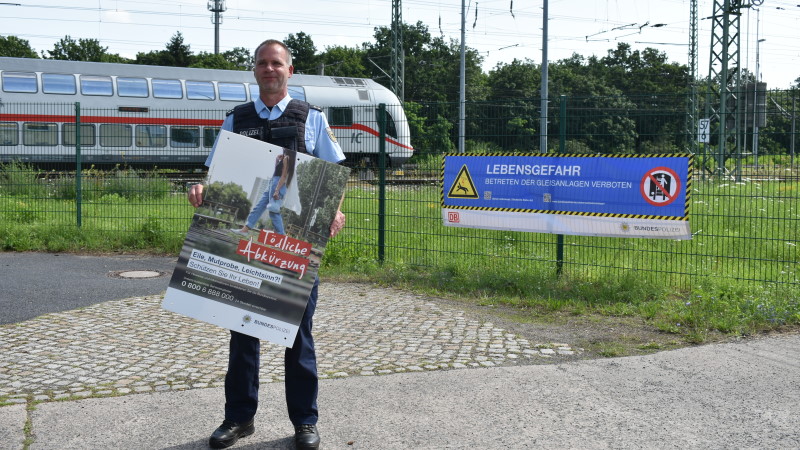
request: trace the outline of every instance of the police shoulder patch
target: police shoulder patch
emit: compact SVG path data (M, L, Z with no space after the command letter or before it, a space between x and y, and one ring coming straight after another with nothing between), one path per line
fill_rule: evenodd
M332 142L337 143L339 143L338 142L333 132L330 127L326 127L327 134L328 134Z

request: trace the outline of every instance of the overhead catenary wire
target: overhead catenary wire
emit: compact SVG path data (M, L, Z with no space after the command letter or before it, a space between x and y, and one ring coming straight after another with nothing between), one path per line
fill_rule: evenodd
M131 58L138 52L162 49L176 31L181 31L194 52L213 50L207 6L185 1L167 4L150 0L118 0L112 3L106 0L63 2L41 0L20 6L3 6L4 15L0 22L1 34L11 34L31 41L35 50L46 50L67 33L74 38L99 38L101 45L108 46L110 52ZM628 0L585 0L588 6L580 11L566 6L572 2L551 0L549 41L552 61L574 54L603 56L617 45L614 40L627 42L640 51L647 45L671 54L670 60L685 64L685 52L673 52L670 48L684 48L689 21L663 15L661 9L678 10L688 8L688 0L661 0L658 4ZM296 8L292 11L271 7L253 8L251 1L228 2L221 52L237 47L250 48L256 39L271 37L281 38L300 29L306 30L320 50L331 44L355 47L372 40L376 26L389 26L390 0L370 0L370 16L348 13L344 8L365 6L362 0L338 0L335 9L327 8L322 15L314 8ZM502 0L481 0L476 24L472 12L473 26L466 29L466 41L484 57L484 70L489 71L499 62L509 62L514 58L539 60L537 53L541 32L537 24L542 19L538 5ZM773 66L789 72L792 65L800 66L800 41L794 38L800 10L796 2L770 0L761 7L770 45L761 51L766 75ZM453 1L403 0L405 22L411 25L428 16L423 22L443 37L458 40L458 7ZM632 24L637 28L650 21L636 40L622 29L604 34L599 32ZM700 26L701 51L706 51L708 32ZM135 37L127 38L117 34L117 30L135 30ZM374 15L379 10L387 11L383 23ZM514 44L521 44L500 54L494 51ZM69 26L69 32L58 33L61 24ZM700 0L702 13L711 0ZM253 34L258 38L243 39L232 37ZM313 4L307 0L297 0L304 5ZM706 21L704 26L710 30L710 22ZM594 39L585 37L597 33Z

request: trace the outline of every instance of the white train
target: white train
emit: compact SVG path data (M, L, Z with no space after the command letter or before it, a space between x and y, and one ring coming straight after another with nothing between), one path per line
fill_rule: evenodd
M226 112L258 96L258 88L250 71L237 71L0 57L0 162L20 161L37 164L74 163L78 130L80 135L82 161L88 164L175 165L201 165L210 150ZM399 167L413 155L407 119L398 99L391 91L370 79L295 74L288 80L291 96L322 107L351 165L368 159L368 164L377 163L379 151L378 105L386 104L387 118L385 148L388 166ZM75 114L75 103L80 103L80 115ZM75 127L79 115L80 128Z

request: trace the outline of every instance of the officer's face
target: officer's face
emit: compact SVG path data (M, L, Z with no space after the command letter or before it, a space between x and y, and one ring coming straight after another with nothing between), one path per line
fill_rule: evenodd
M256 56L254 71L254 76L262 94L286 96L288 90L288 79L293 75L293 66L287 64L287 52L279 45L265 45L260 48Z

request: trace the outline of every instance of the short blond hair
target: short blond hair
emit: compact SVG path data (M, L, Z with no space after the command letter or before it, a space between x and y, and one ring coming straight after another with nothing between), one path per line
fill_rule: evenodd
M260 48L264 46L277 45L283 48L286 52L287 56L286 61L288 66L292 66L292 55L290 49L281 41L273 39L269 39L264 41L256 47L253 57L255 62Z

